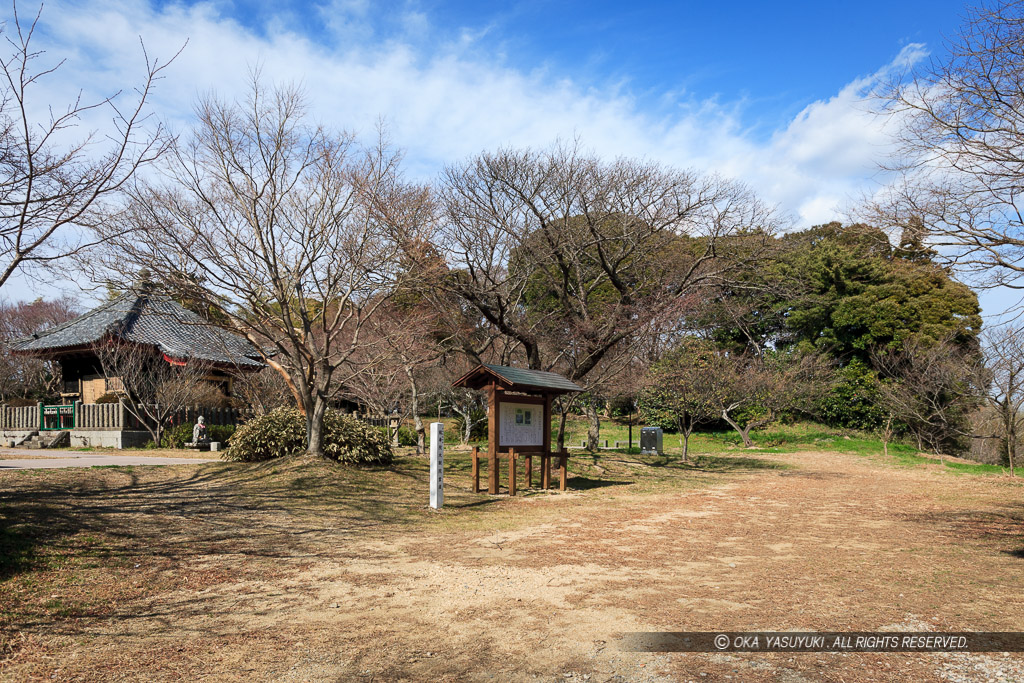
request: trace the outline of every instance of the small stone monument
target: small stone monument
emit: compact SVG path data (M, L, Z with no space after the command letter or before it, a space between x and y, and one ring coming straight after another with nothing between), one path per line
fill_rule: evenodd
M430 508L439 509L443 506L443 423L438 422L430 424Z

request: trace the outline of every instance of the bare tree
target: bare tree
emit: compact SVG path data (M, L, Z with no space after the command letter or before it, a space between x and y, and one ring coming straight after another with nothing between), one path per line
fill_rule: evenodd
M919 449L928 448L942 460L946 450L953 446L958 438L971 436L966 416L980 401L984 382L982 369L976 359L948 339L935 343L928 343L917 338L904 341L902 349L874 349L871 354L872 364L877 368L882 379L879 390L882 401L892 418L906 425L917 439Z
M1017 328L997 328L984 333L984 351L986 358L986 366L991 382L988 388L988 400L999 416L1000 436L1004 442L1011 477L1013 476L1020 439L1024 431L1024 330Z
M479 425L487 423L487 411L483 399L483 392L452 386L452 378L458 378L470 371L482 359L473 357L457 349L441 357L437 366L440 377L436 382L439 410L446 409L456 414L461 424L460 445L467 446L472 437L473 430Z
M150 347L109 340L92 345L108 387L122 396L125 410L136 418L149 432L155 445L161 444L162 435L172 417L185 407L209 402L211 395L223 402L224 397L203 380L210 372L209 365L196 360L181 359L171 362Z
M476 426L487 422L487 411L482 399L482 392L459 388L454 388L449 385L442 388L440 395L440 400L443 406L449 409L459 416L462 429L460 435L460 444L466 446L472 438L473 431Z
M399 158L382 140L370 147L359 146L351 135L334 133L308 122L303 95L294 88L264 88L257 73L245 102L227 102L210 95L198 104L196 129L189 140L176 146L164 167L165 183L139 184L133 191L135 201L119 226L133 228L132 236L112 240L112 259L150 269L153 278L218 313L224 324L242 333L260 349L277 352L264 360L285 379L307 421L307 454L319 457L323 452L323 419L335 387L353 385L368 368L359 352L368 343L363 334L367 321L392 295L402 272L400 258L404 241L423 238L432 218L427 189L406 185L399 176ZM111 266L106 275L113 278L118 270Z
M505 340L501 352L533 369L559 371L581 385L612 354L630 355L624 349L655 319L672 316L680 299L752 262L775 227L775 217L743 186L714 177L705 177L624 158L609 163L585 154L575 145L556 145L543 151L509 149L477 156L445 171L440 190L442 209L441 243L453 268L445 290L456 294L471 309L493 352L495 337Z
M681 455L684 462L688 461L688 448L690 436L697 425L712 422L721 417L720 411L722 407L717 401L709 379L709 373L718 372L722 363L717 350L711 345L698 339L689 338L646 372L642 398L652 409L669 413L679 435Z
M417 454L426 453L426 430L421 415L428 369L444 355L447 342L445 327L440 320L441 314L417 289L428 284L431 279L412 272L410 277L403 280L401 291L385 306L378 308L368 325L367 338L373 339L372 350L383 355L371 364L374 376L379 378L379 396L388 396L395 390L394 402L396 406L401 402L405 404L402 412L411 416L417 436ZM358 391L372 401L370 388L365 386Z
M11 354L9 348L10 342L29 336L73 319L79 315L78 301L66 296L51 300L37 299L31 302L12 304L0 302L0 402L15 398L37 398L59 392L61 377L59 364L45 359Z
M103 237L92 230L113 205L110 201L139 170L156 160L167 148L169 140L159 123L147 126L146 105L155 84L168 65L149 58L143 47L146 75L131 100L125 101L119 92L94 102L84 102L80 94L61 106L38 99L45 80L59 70L65 61L43 63L45 54L32 45L42 9L29 21L22 20L14 6L14 19L3 28L10 52L0 57L0 255L0 288L17 270L47 264L95 245ZM110 130L89 132L75 139L72 131L87 116L105 113L113 118ZM39 111L49 111L49 118L39 118Z
M900 174L899 179L873 203L870 212L877 224L890 226L922 248L933 247L982 286L1024 287L1020 280L1024 270L1024 221L1020 196L1024 167L1024 25L1024 4L1018 1L995 0L968 11L966 23L948 46L948 57L926 63L923 68L900 77L887 93L887 109L902 124L899 132L900 156L889 165Z
M264 369L257 372L249 370L241 370L232 373L233 381L233 394L242 404L260 414L265 414L277 408L294 404L294 399L288 386L280 374L271 369Z
M720 352L715 358L704 358L705 382L694 387L696 394L716 408L720 417L738 433L745 447L753 447L751 432L771 424L784 412L803 408L812 403L822 394L827 385L827 367L822 358L815 355L807 355L793 358L767 354L761 357L753 354L728 356Z

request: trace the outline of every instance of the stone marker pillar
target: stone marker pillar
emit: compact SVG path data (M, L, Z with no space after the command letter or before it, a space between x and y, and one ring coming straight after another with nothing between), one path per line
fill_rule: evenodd
M443 506L443 423L430 423L430 508L439 509Z

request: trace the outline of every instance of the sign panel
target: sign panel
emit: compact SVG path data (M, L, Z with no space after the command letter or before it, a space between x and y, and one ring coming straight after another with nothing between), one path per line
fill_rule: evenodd
M430 423L430 508L439 509L443 506L443 423Z
M544 410L542 405L506 402L502 401L500 405L499 420L499 446L513 447L518 446L543 446L543 414Z

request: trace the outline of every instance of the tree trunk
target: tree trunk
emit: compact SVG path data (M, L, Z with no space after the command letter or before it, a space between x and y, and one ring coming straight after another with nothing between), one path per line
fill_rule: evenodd
M688 462L688 441L693 428L693 421L684 413L682 419L677 421L677 428L679 433L682 458L683 463Z
M588 422L587 447L588 451L596 451L599 445L600 429L600 415L596 407L590 402L587 403L586 411ZM558 447L561 448L561 442Z
M282 365L264 355L263 360L267 365L281 376L295 399L297 408L304 415L308 414L303 396L290 374ZM249 338L258 350L260 348L256 340Z
M883 454L886 458L888 455L888 444L891 439L893 433L892 430L892 416L890 415L887 419L883 432Z
M744 428L740 427L729 415L727 410L722 410L722 418L740 435L745 448L749 448L754 445L749 436L749 433L752 426L750 423Z
M457 401L453 400L449 404L451 409L459 416L463 419L463 426L462 433L460 436L461 445L464 446L468 445L471 435L473 425L470 420L471 408L464 411L458 405Z
M1014 470L1015 464L1015 452L1016 448L1015 437L1008 435L1007 444L1007 451L1009 468L1011 477L1015 476Z
M1005 406L1000 406L1003 417L1003 426L1006 443L1008 462L1011 477L1014 477L1015 458L1016 446L1016 415L1013 414L1017 408L1007 400Z
M323 445L324 443L324 419L327 407L327 402L320 398L318 396L314 402L313 409L307 416L307 446L306 453L308 456L320 458L324 457Z
M465 413L461 413L464 419L464 426L462 440L462 445L468 445L471 437L473 425L471 421L471 415L470 411Z
M418 385L411 367L406 365L405 370L410 383L411 393L410 405L413 417L414 425L417 436L417 442L416 446L418 455L423 455L426 451L425 443L426 439L426 432L425 427L419 414L418 401Z
M560 419L557 437L557 449L560 451L564 449L564 441L566 424L567 420L568 409L567 407L560 410Z
M413 415L414 426L417 436L417 444L416 446L418 455L422 455L426 453L426 448L425 444L426 438L426 431L425 426L421 418L417 413Z

